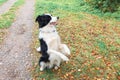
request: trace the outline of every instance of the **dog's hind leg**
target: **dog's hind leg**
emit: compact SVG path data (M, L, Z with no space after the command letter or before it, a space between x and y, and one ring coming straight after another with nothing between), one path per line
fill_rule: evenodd
M57 60L57 61L54 68L56 70L60 67L61 61L62 60Z
M59 48L61 52L65 54L66 55L70 55L70 51L66 44L60 44Z
M50 63L48 67L49 69L53 68L54 64L53 65L54 61L52 60L50 60Z
M40 66L40 71L43 71L45 68L46 67L44 62L40 62L39 64Z

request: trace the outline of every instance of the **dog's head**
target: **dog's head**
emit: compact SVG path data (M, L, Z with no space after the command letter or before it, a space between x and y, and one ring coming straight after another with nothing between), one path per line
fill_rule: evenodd
M47 25L51 25L55 26L57 23L57 19L58 21L59 17L52 16L51 14L42 14L44 15L40 15L36 18L36 22L40 23L39 24L39 28L42 28Z

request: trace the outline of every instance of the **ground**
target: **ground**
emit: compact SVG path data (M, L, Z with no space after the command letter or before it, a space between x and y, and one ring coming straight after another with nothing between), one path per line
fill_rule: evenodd
M79 5L77 1L80 1L78 0L46 0L48 1L42 0L36 0L36 3L34 7L35 0L23 0L26 2L22 5L15 11L16 15L15 19L11 20L11 26L3 28L3 26L0 30L0 72L0 79L3 80L120 80L120 27L120 23L118 20L109 18L110 19L106 19L103 17L99 17L95 15L82 11L78 11L87 9L83 6L84 7L77 7L84 4L83 3ZM44 13L51 13L52 15L59 16L60 18L58 22L57 29L63 43L67 44L70 49L71 53L70 57L70 61L66 63L64 62L62 63L60 68L58 70L50 69L45 70L42 72L40 72L38 62L40 55L36 50L36 49L39 45L38 36L39 29L38 31L38 24L34 22L37 15L43 14ZM2 24L4 22L4 18L3 20ZM7 4L7 1L6 3L3 4ZM1 15L0 18L1 20Z
M34 15L34 5L35 1L33 0L25 0L25 4L20 7L19 10L16 11L16 17L14 21L10 27L10 28L7 29L7 33L5 38L1 45L0 46L0 77L1 80L30 80L32 79L29 69L32 65L32 58L30 46L32 39L32 27L34 27L34 19L33 21ZM14 1L14 0L11 1L15 2ZM10 1L12 0L10 0L8 0Z

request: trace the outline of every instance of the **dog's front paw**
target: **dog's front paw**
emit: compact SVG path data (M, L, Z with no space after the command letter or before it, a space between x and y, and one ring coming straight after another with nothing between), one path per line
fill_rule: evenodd
M70 54L70 50L68 49L65 50L67 56L71 55Z
M41 48L39 47L36 49L39 53L41 50Z
M67 56L68 56L70 55L70 51L66 44L61 44L60 47L61 52L65 54Z

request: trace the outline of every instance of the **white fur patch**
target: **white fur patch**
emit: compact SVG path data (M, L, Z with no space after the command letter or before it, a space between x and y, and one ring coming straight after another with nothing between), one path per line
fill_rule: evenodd
M50 22L50 23L53 22L57 22L57 17L50 17L52 18Z

